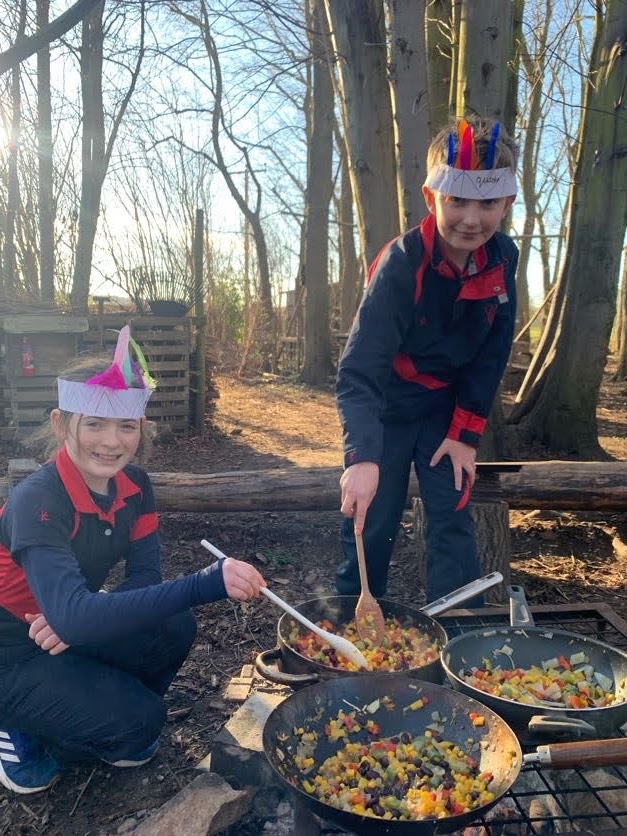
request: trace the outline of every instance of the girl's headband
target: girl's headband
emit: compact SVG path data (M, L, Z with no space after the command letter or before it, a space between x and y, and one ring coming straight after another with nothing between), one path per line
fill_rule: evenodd
M508 167L495 169L496 148L500 132L500 123L495 123L491 135L485 162L486 169L478 169L479 156L476 149L472 125L460 119L458 131L459 142L456 150L454 133L449 131L447 163L435 166L429 171L424 186L448 196L469 199L484 200L516 195L517 184L514 172Z
M130 326L124 326L119 333L112 364L107 370L90 378L84 382L57 379L59 407L62 410L88 416L123 419L138 419L144 416L146 405L156 384L149 372L143 353L137 344L130 336ZM129 351L129 343L133 347L138 362L132 360Z

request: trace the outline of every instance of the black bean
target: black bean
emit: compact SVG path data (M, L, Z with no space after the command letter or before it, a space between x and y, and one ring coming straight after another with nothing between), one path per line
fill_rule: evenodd
M390 765L389 764L389 758L386 756L384 756L380 758L379 762L382 767L385 768Z
M361 712L356 712L355 717L356 722L361 726L365 726L368 720L368 719L367 715Z
M358 766L358 770L361 775L365 775L370 769L370 764L368 760L362 760Z
M412 737L409 733L405 732L400 735L400 741L405 744L407 744L411 742L412 741Z
M378 804L374 804L371 809L375 815L380 817L384 816L385 812L384 808L382 807Z

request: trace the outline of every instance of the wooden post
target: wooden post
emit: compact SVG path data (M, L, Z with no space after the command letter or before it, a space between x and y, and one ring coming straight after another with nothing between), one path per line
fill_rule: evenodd
M486 603L499 604L507 603L508 597L505 588L510 581L511 535L509 524L509 507L506 501L498 496L498 474L478 475L473 492L473 499L470 505L470 511L475 527L475 534L482 575L495 571L501 572L504 579L502 584L491 589L485 595ZM425 520L422 502L419 497L415 497L412 502L413 510L413 526L420 577L424 587L426 578L426 559L424 533Z
M98 345L99 351L103 352L105 348L104 333L104 321L103 323L104 306L105 302L109 301L109 296L99 295L101 296L93 295L93 300L97 302L98 308Z
M205 423L206 401L206 321L204 315L203 266L204 222L204 213L202 209L196 209L193 247L194 269L194 294L196 333L195 371L195 386L196 392L194 422L194 427L197 433L202 433Z

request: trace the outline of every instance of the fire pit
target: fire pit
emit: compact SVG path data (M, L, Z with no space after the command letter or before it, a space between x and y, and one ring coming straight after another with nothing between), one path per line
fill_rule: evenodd
M464 836L501 836L505 834L537 834L549 832L571 833L585 831L597 834L616 832L616 828L627 828L627 766L589 770L547 771L528 764L513 787L493 810L463 831ZM603 604L539 606L531 608L537 625L568 630L606 642L618 648L627 649L627 622ZM280 836L292 827L292 832L308 836L341 832L337 827L316 817L309 811L295 808L292 797L286 797L277 812L259 820L259 831L272 836ZM505 607L474 611L461 610L448 613L439 619L450 636L484 627L508 624L509 612ZM523 746L534 749L541 741L521 740ZM256 733L261 751L261 736L264 722L261 718ZM230 721L237 725L237 715Z

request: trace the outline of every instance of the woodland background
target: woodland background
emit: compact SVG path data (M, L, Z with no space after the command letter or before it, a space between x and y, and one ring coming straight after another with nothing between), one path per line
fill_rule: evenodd
M382 244L424 215L420 192L428 140L452 116L472 112L499 118L521 142L520 195L508 226L522 249L518 275L520 340L529 340L536 354L506 420L497 402L482 455L486 457L528 456L540 447L548 454L599 457L596 403L613 327L618 355L617 376L625 374L624 303L619 294L627 199L627 123L625 111L627 0L306 0L211 0L77 0L0 2L1 143L0 154L0 304L8 311L21 304L85 313L96 294L121 295L131 314L156 298L181 300L207 329L210 339L228 345L243 369L275 370L294 317L285 317L286 301L302 303L304 351L298 374L308 385L324 385L333 370L334 333L347 331L360 296L365 267Z
M103 295L132 318L156 301L178 301L191 317L220 393L201 436L159 439L150 469L205 472L340 464L341 440L330 385L338 334L346 334L359 301L366 265L384 242L423 217L420 189L428 140L452 116L472 112L500 118L521 144L519 196L507 227L520 245L518 339L534 353L527 374L494 407L482 457L627 458L625 413L627 351L623 259L627 202L627 0L151 0L0 0L0 317L26 311L92 313ZM163 731L158 758L140 770L114 771L101 764L76 766L49 792L25 801L0 789L0 830L10 836L125 833L194 779L196 763L210 751L214 735L236 708L221 697L225 686L257 652L275 645L277 613L266 600L199 608L199 637L169 696L174 718ZM167 578L202 567L208 558L197 542L204 535L227 552L253 562L285 598L293 602L331 592L332 569L339 560L339 512L162 514L161 527ZM512 580L524 584L532 603L603 601L625 615L627 542L624 514L530 512L512 513ZM416 604L422 603L411 521L404 519L391 570L390 597ZM302 342L302 360L289 384L276 379L295 333ZM258 834L263 824L254 819L233 832ZM19 451L8 445L0 450L1 469Z

